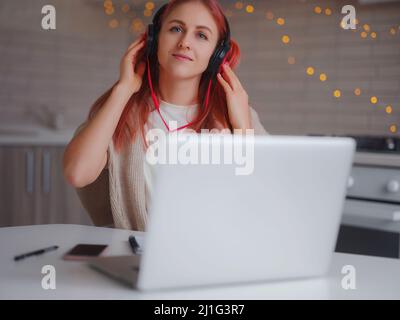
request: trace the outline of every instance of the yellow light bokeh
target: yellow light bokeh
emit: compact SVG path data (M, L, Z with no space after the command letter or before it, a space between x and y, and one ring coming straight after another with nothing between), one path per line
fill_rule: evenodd
M113 4L111 0L105 0L104 3L104 8L107 8L105 9L110 8L114 5Z
M361 35L360 33L361 38L366 38L368 34L364 31L362 33L361 31Z
M278 25L284 25L285 23L285 19L281 18L278 18L276 21Z
M320 81L325 82L327 79L327 75L325 73L321 73L319 77Z
M288 44L290 41L290 37L288 35L284 35L283 37L282 35L282 41L284 44Z
M330 8L326 8L325 11L325 15L330 16L332 14L332 10Z
M361 89L360 88L356 88L354 91L354 93L356 96L360 96L361 94Z
M235 4L235 8L239 10L243 8L244 5L243 4L241 1L237 1Z
M309 76L312 76L313 75L315 71L313 67L309 66L311 67L307 67L306 72Z
M389 104L387 107L386 105L385 111L387 114L391 114L392 112L392 108Z
M295 57L291 56L289 57L288 58L288 64L292 65L295 64L296 60L295 62Z
M395 27L394 29L393 27L389 29L391 30L389 31L391 35L395 35L396 33Z
M371 32L370 36L372 37L370 38L376 39L377 35L376 32Z
M321 7L317 6L314 8L314 12L317 14L320 14L322 11Z
M371 31L370 30L370 26L368 24L364 24L363 27L363 29L367 32Z
M122 7L122 11L125 13L127 13L130 9L129 5L128 4L124 4Z
M254 11L254 7L251 5L247 5L246 8L246 12L251 13L255 12Z
M341 96L341 91L337 89L333 91L333 96L336 98L340 98Z
M137 18L133 20L131 26L131 30L135 32L140 32L143 28L144 26L142 20L138 18Z
M110 7L106 9L105 12L107 15L112 15L113 14L115 10L114 11L114 7Z
M119 24L118 20L117 19L113 19L109 21L109 27L115 29L113 28L117 28Z
M391 133L397 133L397 126L393 124L393 125L390 126L389 129Z
M378 101L377 97L376 96L372 96L370 99L370 101L372 104L376 104Z
M145 4L145 8L148 10L153 10L155 6L153 2L150 1Z
M146 17L150 17L152 15L152 11L147 9L145 9L143 13L144 16Z

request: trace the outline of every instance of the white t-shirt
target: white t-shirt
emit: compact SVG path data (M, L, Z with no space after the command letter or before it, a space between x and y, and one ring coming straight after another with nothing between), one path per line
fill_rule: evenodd
M160 111L165 121L171 129L169 121L176 121L178 128L187 124L194 120L194 118L196 115L198 104L186 106L176 105L160 100ZM152 171L153 167L144 158L144 175L147 195L146 198L146 209L148 210L152 193L153 187L153 175ZM150 129L155 128L164 130L167 134L168 131L157 110L151 112L145 125L145 133ZM186 128L185 128L178 131L178 133L186 131Z
M168 121L176 121L178 128L187 124L194 120L198 106L197 104L193 105L185 106L176 105L160 100L160 111L166 123L170 126ZM148 211L153 188L153 166L151 165L144 158L144 175L146 190L146 208ZM164 130L164 132L168 132L168 131L156 109L150 113L150 114L145 126L145 132L151 128L156 128ZM268 134L260 122L256 111L250 107L252 125L256 134L266 135ZM178 131L178 134L187 130L187 127Z

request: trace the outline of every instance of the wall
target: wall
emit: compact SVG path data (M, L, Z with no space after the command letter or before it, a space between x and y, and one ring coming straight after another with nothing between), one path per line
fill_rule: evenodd
M341 134L398 135L398 129L390 132L390 125L400 126L400 33L399 26L400 2L366 5L362 5L355 1L336 1L276 0L272 1L247 1L241 10L235 8L236 1L221 1L226 10L231 25L233 37L238 41L242 51L242 59L237 73L250 97L250 103L258 112L265 127L273 134ZM27 1L1 0L0 8L0 124L48 123L51 113L63 113L66 127L75 127L86 117L89 107L99 95L112 85L118 77L119 61L128 46L138 35L129 31L130 22L141 13L145 1L125 1L136 8L136 13L122 14L120 8L124 1L114 1L116 12L111 16L105 16L102 1L88 0L61 1ZM340 11L344 4L352 4L356 7L359 24L356 31L344 30L339 26L342 15ZM57 10L57 28L54 32L41 30L41 7L45 4L54 4ZM362 25L366 22L377 35L377 39L372 39L369 33L366 39L361 38ZM117 18L122 26L112 29L107 26L110 18ZM309 65L315 68L315 76L307 76L306 69ZM291 41L286 45L282 43L281 38L283 34L289 35ZM246 4L252 4L256 10L250 14L245 11ZM317 78L321 72L327 73L327 81L322 82ZM341 89L341 96L338 100L331 93L336 89ZM276 17L283 17L286 23L281 26L276 23ZM379 102L374 106L370 101L370 96L377 96ZM323 11L320 15L314 12L314 6L320 6ZM355 96L353 92L356 87L361 88L361 96ZM271 21L265 17L268 10L275 16ZM393 26L397 27L395 35L391 35L388 30ZM392 105L392 114L385 112L386 105ZM330 8L333 13L329 16L324 13L325 8ZM290 56L295 58L295 64L287 63ZM148 24L149 18L144 18L144 23Z

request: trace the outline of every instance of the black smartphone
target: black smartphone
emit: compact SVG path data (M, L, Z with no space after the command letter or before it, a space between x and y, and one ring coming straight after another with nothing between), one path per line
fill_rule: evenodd
M64 254L63 259L66 260L87 260L87 259L99 256L104 250L107 246L108 245L88 244L78 244L69 251L68 252Z

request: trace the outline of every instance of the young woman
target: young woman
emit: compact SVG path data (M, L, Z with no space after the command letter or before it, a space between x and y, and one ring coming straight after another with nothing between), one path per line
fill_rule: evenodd
M108 176L109 187L101 186L104 196L97 194L85 205L96 225L112 222L115 227L144 231L147 219L147 207L151 193L151 171L144 160L147 142L145 137L147 130L157 127L169 132L168 121L177 121L179 130L192 129L199 133L201 129L254 129L256 134L266 134L255 111L248 105L248 97L233 69L237 65L240 55L239 46L230 38L230 48L225 57L226 63L217 70L221 71L215 76L210 76L209 67L210 59L223 40L228 39L229 27L217 0L171 0L164 8L155 27L157 40L156 53L148 57L145 46L147 34L143 34L140 38L130 45L120 64L120 78L112 87L95 102L89 114L88 120L80 127L66 149L64 157L64 174L68 182L82 192L93 187L100 180L100 176ZM108 212L102 212L104 208L100 208L103 200L110 203Z

